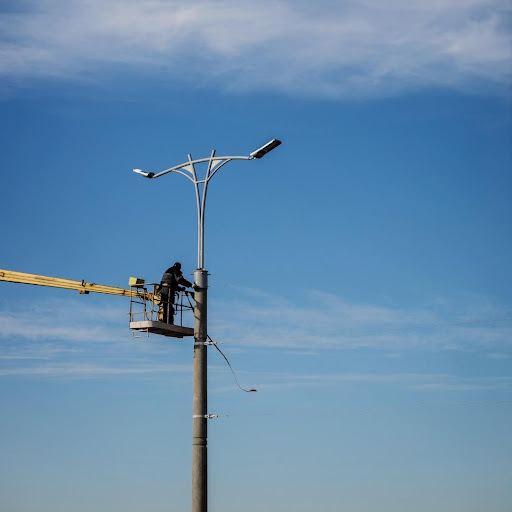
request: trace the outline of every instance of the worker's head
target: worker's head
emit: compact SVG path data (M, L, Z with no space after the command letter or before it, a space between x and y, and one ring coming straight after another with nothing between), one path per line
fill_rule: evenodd
M176 270L181 270L181 263L179 262L175 262L173 266L173 268L178 269Z

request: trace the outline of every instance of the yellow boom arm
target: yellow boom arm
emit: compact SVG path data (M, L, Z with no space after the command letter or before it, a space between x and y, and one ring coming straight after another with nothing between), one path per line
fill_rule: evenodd
M126 289L94 283L90 283L83 281L77 281L33 274L0 269L0 281L19 283L76 290L82 294L87 294L90 292L117 295L129 297L142 297L144 294L146 299L157 303L159 300L155 293L145 293L140 289Z

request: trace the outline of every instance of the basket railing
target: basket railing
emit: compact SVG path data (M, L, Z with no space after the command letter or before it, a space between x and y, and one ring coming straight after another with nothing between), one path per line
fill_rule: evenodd
M193 303L194 293L183 290L175 291L173 296L166 301L160 297L160 285L156 283L145 283L143 284L136 284L131 286L132 294L130 298L130 307L129 316L130 322L147 321L162 321L165 317L168 323L183 326L184 314L188 311L193 311Z

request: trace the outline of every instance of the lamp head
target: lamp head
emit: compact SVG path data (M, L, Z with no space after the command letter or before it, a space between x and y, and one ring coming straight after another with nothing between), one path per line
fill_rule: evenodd
M153 178L155 174L156 173L151 172L147 173L149 172L142 171L141 169L133 169L133 173L134 172L141 175L146 178Z
M256 150L251 153L250 152L250 157L254 158L259 159L261 158L281 144L281 141L277 139L273 139L267 143L263 146Z

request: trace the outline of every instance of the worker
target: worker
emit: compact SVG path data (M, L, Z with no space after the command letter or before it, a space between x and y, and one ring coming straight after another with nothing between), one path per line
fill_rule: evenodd
M174 304L176 291L184 291L187 286L196 289L196 285L185 279L181 271L181 262L175 262L173 266L169 268L164 272L160 285L160 296L162 312L162 321L166 323L173 324L174 322Z

